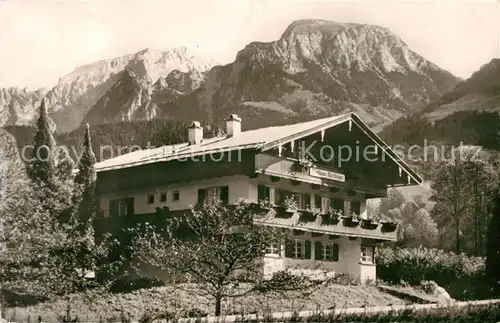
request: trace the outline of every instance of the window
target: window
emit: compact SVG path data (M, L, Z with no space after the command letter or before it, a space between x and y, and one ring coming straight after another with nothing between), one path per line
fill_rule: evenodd
M205 203L210 203L221 202L224 204L229 204L229 197L228 186L223 186L221 187L216 187L200 189L198 191L198 203L202 204Z
M316 194L315 197L314 207L317 209L321 209L322 198L321 196Z
M288 258L301 259L311 259L311 241L309 240L292 240L287 243L287 247L285 252L285 256Z
M173 194L173 201L179 201L180 199L180 192L178 191L174 191Z
M270 188L263 185L258 185L258 200L259 204L260 202L265 200L270 201Z
M167 194L168 193L164 192L160 194L160 202L164 203L167 202Z
M266 249L266 254L272 254L280 256L281 252L280 254L281 248L281 244L279 243L271 243Z
M355 213L356 215L360 215L361 211L361 202L359 201L351 201L350 203L350 207L351 213Z
M133 215L134 213L134 198L126 198L124 199L120 199L110 200L109 203L109 215L114 217L115 216L126 216Z
M276 189L275 191L276 197L275 195L276 205L280 205L284 203L287 198L293 198L294 194L292 192L280 189Z
M330 205L330 199L328 198L323 197L321 200L321 210L323 213L327 213L329 209Z
M322 242L318 241L315 244L315 259L317 260L330 261L335 261L335 262L339 261L339 246L336 244L326 242Z
M361 246L361 261L362 263L373 264L374 262L374 247L372 246Z
M208 202L219 202L221 198L221 192L219 187L214 187L216 188L211 188L207 189L207 193L209 193L205 195L205 200Z
M154 204L155 202L155 194L148 194L147 197L147 204Z
M301 198L302 200L302 194L298 193L294 193L293 196L293 197L296 202L298 207L302 205L302 203Z
M307 193L303 193L301 199L301 209L302 209L306 210L311 208L311 195Z
M295 239L294 244L293 258L297 258L301 259L303 257L304 241L296 240Z

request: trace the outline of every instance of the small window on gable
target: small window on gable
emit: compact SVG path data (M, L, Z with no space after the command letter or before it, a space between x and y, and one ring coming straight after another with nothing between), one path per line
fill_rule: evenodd
M173 195L172 200L175 201L179 201L180 199L180 193L179 191L175 191L171 194Z
M155 202L155 194L148 194L147 197L147 203L150 204L154 204Z
M164 203L167 202L167 194L166 192L162 192L160 195L160 202Z

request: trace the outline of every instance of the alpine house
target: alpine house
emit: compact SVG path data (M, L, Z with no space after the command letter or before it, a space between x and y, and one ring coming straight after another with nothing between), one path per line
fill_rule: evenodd
M422 184L422 179L354 113L350 113L302 123L247 131L241 131L241 119L235 114L226 117L226 135L208 139L203 137L203 129L199 122L194 122L187 128L189 141L181 144L137 151L103 161L96 165L102 209L106 217L114 217L117 224L121 219L154 220L156 209L168 207L169 212L186 211L199 202L218 200L225 204L235 204L242 198L275 211L273 217L256 217L254 221L258 224L274 226L289 230L294 239L291 245L277 244L269 246L264 261L264 273L269 274L277 270L313 270L353 274L363 281L376 279L375 248L378 243L397 240L396 223L367 219L366 199L386 197L388 187Z

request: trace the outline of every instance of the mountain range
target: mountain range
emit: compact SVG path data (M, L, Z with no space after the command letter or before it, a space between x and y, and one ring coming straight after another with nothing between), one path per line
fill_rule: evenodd
M71 73L59 79L58 84L49 90L28 91L14 88L0 89L0 126L32 124L36 115L36 109L43 97L58 132L71 132L87 121L92 125L144 120L161 119L197 120L215 123L228 113L238 113L245 119L276 120L286 117L310 118L354 111L377 131L398 118L443 100L450 91L467 91L462 80L433 64L409 48L402 39L386 28L373 25L334 22L322 20L298 20L289 25L278 40L271 42L252 42L238 52L234 61L225 65L198 56L185 48L174 48L164 51L149 49L109 60L105 60L78 67Z

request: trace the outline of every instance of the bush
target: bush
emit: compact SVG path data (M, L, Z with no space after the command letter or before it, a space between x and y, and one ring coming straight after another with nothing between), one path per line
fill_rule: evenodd
M360 285L360 281L359 277L346 273L338 273L332 278L327 281L330 283L340 285Z
M434 281L439 285L445 288L452 297L459 299L466 299L481 298L482 290L484 290L483 280L485 268L485 259L477 257L469 257L463 254L457 255L451 252L447 252L437 249L428 249L421 247L417 248L380 248L377 252L376 258L377 266L377 277L389 283L398 284L402 281L414 286L418 286L423 281Z
M313 322L318 323L325 322L458 322L496 322L500 320L500 304L486 305L457 308L453 307L422 310L414 310L410 309L385 313L347 314L340 313L336 314L319 312L315 313L308 317L300 317L297 313L293 313L291 317L287 319L268 317L255 319L247 318L237 318L234 322L243 323L260 323L279 322L283 323L300 322ZM218 322L223 322L223 318L222 320Z
M128 293L140 289L158 287L164 286L165 284L164 282L158 279L150 278L140 278L134 279L124 278L116 281L110 288L110 292L115 293Z

